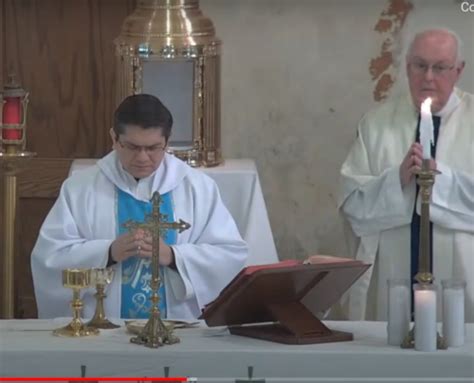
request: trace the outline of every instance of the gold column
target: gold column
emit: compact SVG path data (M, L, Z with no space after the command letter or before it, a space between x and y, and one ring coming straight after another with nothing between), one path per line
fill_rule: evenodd
M13 318L14 314L14 242L16 207L16 176L14 172L13 174L5 174L4 195L4 204L3 208L4 214L4 243L3 250L4 258L3 273L2 277L3 281L2 289L3 293L3 301L2 318Z
M3 209L4 213L3 230L3 252L2 256L3 260L2 271L2 310L1 317L5 319L10 319L14 317L14 280L15 238L17 195L17 175L26 164L27 160L36 154L20 151L15 152L13 148L8 146L7 150L0 152L0 175L4 181L4 194Z

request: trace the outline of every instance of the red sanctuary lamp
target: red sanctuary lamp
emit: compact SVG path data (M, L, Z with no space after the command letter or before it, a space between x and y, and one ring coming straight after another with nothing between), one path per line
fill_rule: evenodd
M14 318L15 310L14 280L15 276L14 266L15 256L15 229L17 198L17 174L28 166L29 160L34 157L36 153L26 151L26 122L28 98L28 93L16 83L13 76L9 76L9 80L4 89L0 91L0 179L4 189L2 213L0 217L3 221L2 246L3 250L0 254L1 285L0 289L1 295L0 318L7 319Z
M0 125L1 129L1 140L3 151L12 154L25 149L26 137L26 120L28 100L28 93L15 82L13 75L9 75L9 80L4 89L1 93L0 100L2 100L2 109Z

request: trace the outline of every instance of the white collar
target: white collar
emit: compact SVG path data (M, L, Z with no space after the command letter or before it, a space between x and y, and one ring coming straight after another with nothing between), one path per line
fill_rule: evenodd
M447 102L439 112L435 113L435 115L440 117L443 119L453 112L456 107L460 104L461 100L456 91L454 89Z
M122 165L114 150L105 157L98 161L97 165L105 176L115 185L120 189L130 194L140 200L149 201L154 191L158 191L160 194L164 194L175 188L183 179L189 171L190 167L174 156L166 153L160 165L156 171L148 177L141 179L137 182L134 177L124 170Z
M435 116L439 116L443 120L455 110L459 105L461 101L461 96L457 93L463 93L458 88L454 88L448 100L441 110L433 114ZM413 108L413 117L418 116L420 112L413 103L411 95L408 93L409 99Z

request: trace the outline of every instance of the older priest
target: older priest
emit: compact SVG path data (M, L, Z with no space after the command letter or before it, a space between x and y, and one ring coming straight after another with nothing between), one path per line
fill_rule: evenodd
M151 272L150 265L152 251L150 234L139 230L129 234L122 224L129 219L141 222L151 210L150 198L156 190L162 195L161 213L166 214L169 221L179 218L191 224L191 229L177 235L175 231L168 231L160 243L160 271L164 283L159 290L162 315L171 318L193 319L198 317L203 306L213 300L244 265L247 257L247 245L242 239L233 219L221 200L216 184L202 172L195 170L165 151L171 131L172 115L156 97L142 94L125 98L115 113L114 129L110 131L115 149L93 167L76 173L64 182L58 199L44 222L32 255L31 261L39 318L70 316L69 302L72 293L61 286L61 270L68 268L102 268L108 266L116 268L115 276L108 290L105 308L109 317L136 318L148 317ZM84 317L92 317L95 306L94 291L89 289L84 292Z
M431 149L431 164L441 172L435 179L430 208L432 226L434 275L438 282L445 278L459 278L467 280L467 320L474 322L474 96L453 87L464 69L464 62L461 58L459 38L452 32L442 29L426 30L416 35L410 46L406 59L406 64L410 93L391 100L365 115L359 125L357 138L341 170L340 208L350 224L356 239L354 249L357 259L375 264L352 288L349 301L349 315L351 319L385 319L387 307L387 278L410 278L416 268L417 256L413 254L417 249L419 206L415 207L416 193L415 172L421 167L422 147L417 140L419 136L418 126L420 105L428 97L432 98L435 144Z

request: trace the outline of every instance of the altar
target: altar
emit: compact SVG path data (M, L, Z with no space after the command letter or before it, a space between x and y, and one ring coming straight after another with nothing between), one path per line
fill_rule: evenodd
M241 235L248 244L249 248L249 257L246 265L273 263L278 261L278 257L263 195L255 162L250 159L228 159L217 167L203 168L198 168L198 171L202 171L213 179L217 185L224 203L234 219ZM68 175L96 164L97 159L75 159L72 164Z
M248 366L253 366L253 379L263 379L267 382L343 382L347 381L368 382L472 382L474 378L474 324L467 324L466 342L463 347L433 352L419 352L386 345L386 322L356 322L326 321L327 325L333 329L352 332L355 341L300 346L279 344L266 341L231 335L224 327L208 328L203 325L191 328L178 329L174 331L181 339L181 343L154 349L129 343L130 336L123 327L112 330L103 330L99 336L72 339L52 336L51 330L67 322L66 318L50 320L0 320L0 377L34 376L61 377L79 377L83 365L87 377L155 377L164 376L165 367L169 369L169 376L195 377L197 382L234 382L238 379L247 379Z

